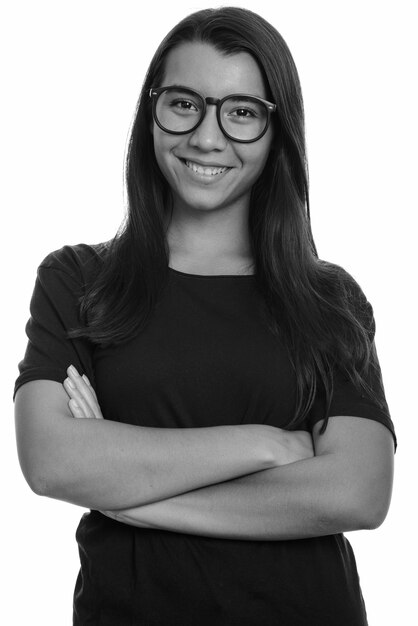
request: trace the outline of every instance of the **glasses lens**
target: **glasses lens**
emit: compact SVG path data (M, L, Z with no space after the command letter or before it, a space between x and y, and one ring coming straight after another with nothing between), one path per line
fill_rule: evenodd
M171 132L188 132L198 124L201 118L204 104L201 97L197 94L187 90L170 87L160 94L157 101L155 111L158 120L162 127Z
M223 129L233 138L239 140L250 141L259 137L264 131L268 122L268 111L266 105L256 99L249 96L235 96L225 100L222 105L220 112L220 118Z

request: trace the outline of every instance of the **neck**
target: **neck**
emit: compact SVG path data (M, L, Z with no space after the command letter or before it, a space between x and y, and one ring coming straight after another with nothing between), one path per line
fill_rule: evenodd
M251 265L252 261L252 253L248 225L248 211L196 211L190 212L174 210L167 232L167 237L170 253L170 265L178 269L192 266L212 270L233 270Z

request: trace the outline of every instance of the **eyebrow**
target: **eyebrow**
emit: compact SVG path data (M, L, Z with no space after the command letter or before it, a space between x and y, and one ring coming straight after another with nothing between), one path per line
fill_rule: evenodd
M221 97L217 97L215 98L221 100L226 97L235 96L235 100L244 99L242 98L249 97L259 98L263 100L267 99L264 95L260 95L241 91L236 91ZM207 96L202 92L198 89L193 87L187 86L183 84L174 83L172 84L168 84L162 85L162 87L171 88L176 88L180 90L188 90L199 94L204 97L215 97L213 96Z

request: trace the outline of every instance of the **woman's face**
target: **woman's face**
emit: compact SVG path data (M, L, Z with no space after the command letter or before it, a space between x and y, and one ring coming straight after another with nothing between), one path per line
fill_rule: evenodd
M232 141L225 137L218 125L215 105L207 105L206 116L195 131L182 135L169 134L153 123L154 149L158 164L172 191L175 211L210 211L222 209L248 210L251 189L261 173L268 157L273 133L271 125L264 136L256 142L244 144ZM267 95L262 76L257 64L250 54L242 53L226 56L209 44L194 42L182 44L168 54L161 86L180 85L196 91L207 97L222 98L233 93L245 93L266 99Z

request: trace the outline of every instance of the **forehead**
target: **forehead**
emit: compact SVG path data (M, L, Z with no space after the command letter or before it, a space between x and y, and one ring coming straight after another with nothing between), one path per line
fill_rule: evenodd
M198 42L183 43L170 51L166 58L162 86L166 86L175 84L189 87L203 94L221 98L226 95L240 92L255 95L266 99L266 91L262 75L255 59L248 53L244 52L228 55L218 51L210 44Z

